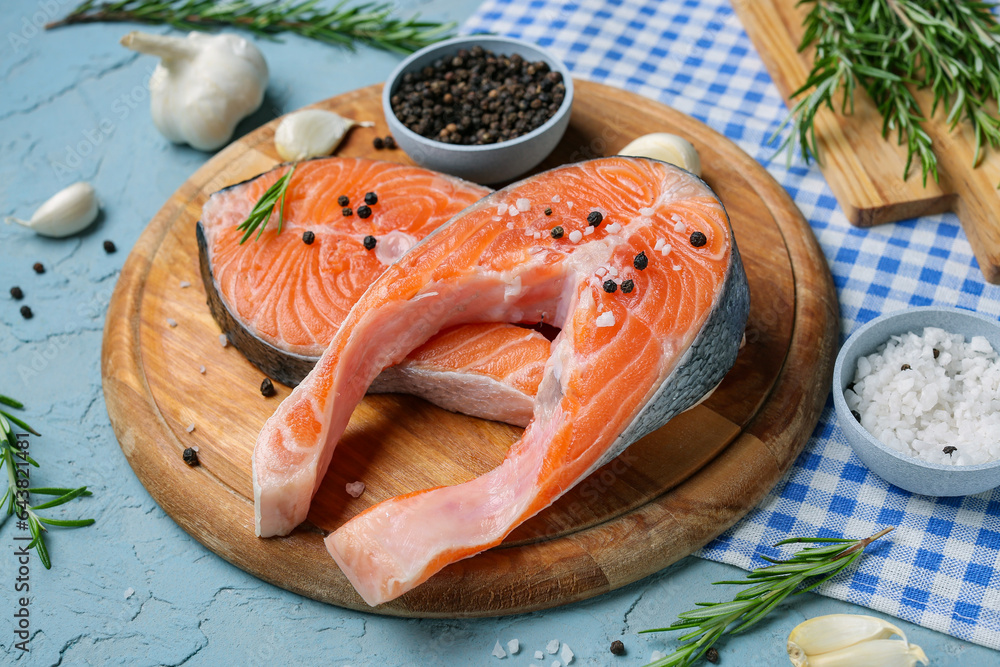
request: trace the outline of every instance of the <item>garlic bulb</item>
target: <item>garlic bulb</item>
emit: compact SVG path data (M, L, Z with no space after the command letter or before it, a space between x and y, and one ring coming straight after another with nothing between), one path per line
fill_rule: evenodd
M284 161L298 161L330 154L340 143L348 131L359 123L332 112L318 109L306 109L289 114L279 124L274 137L274 143L278 153Z
M620 151L618 155L652 158L678 166L696 175L701 177L701 164L698 152L690 142L682 137L667 133L653 133L639 137L631 142Z
M174 143L186 143L198 149L208 151L221 147L229 141L238 122L261 106L268 79L268 68L261 52L244 38L230 34L211 35L197 32L190 32L186 38L150 34L133 31L120 40L126 48L162 58L150 78L151 112L154 124L165 137Z
M61 190L41 205L27 221L12 217L7 218L8 223L15 222L31 229L40 235L57 238L65 237L81 231L93 223L98 214L99 206L94 188L87 182L77 182Z
M908 643L902 630L892 624L875 617L864 615L834 614L808 619L794 628L788 638L787 649L790 660L795 667L914 667L917 663L928 664L928 660L920 646ZM901 640L888 639L897 634Z

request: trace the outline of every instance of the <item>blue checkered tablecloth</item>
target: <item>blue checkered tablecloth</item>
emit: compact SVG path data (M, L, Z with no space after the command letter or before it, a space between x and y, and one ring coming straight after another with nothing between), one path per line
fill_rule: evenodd
M490 32L533 40L561 57L576 76L625 88L662 102L691 115L724 134L761 163L785 187L810 222L831 267L840 302L843 336L881 313L928 304L957 306L994 316L1000 315L1000 288L985 283L958 220L950 213L865 230L850 226L817 167L787 162L767 141L788 111L729 3L724 0L657 1L653 0L487 0L464 27L464 32ZM887 613L974 642L1000 650L1000 490L962 498L933 498L914 495L887 484L866 469L850 450L828 403L810 440L788 474L746 518L698 553L702 557L747 568L763 565L758 556L782 553L771 545L788 536L868 536L889 525L898 527L880 546L872 548L855 572L823 585L818 592Z

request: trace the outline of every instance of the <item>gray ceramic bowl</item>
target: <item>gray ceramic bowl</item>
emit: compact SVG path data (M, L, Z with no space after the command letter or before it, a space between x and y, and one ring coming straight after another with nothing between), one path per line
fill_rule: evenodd
M952 466L927 462L906 456L885 445L864 429L851 413L844 396L844 391L853 379L858 358L873 353L892 336L908 332L921 333L924 327L937 327L970 338L977 335L985 336L994 349L1000 350L1000 324L994 319L961 309L940 307L920 307L883 315L862 326L850 336L841 349L835 364L833 386L833 398L838 421L855 453L870 470L890 483L911 492L931 496L961 496L980 493L1000 486L1000 461L968 466Z
M573 85L570 73L563 63L544 50L526 41L503 37L477 35L446 40L420 50L405 59L390 75L383 89L382 106L389 128L398 145L419 165L431 169L483 184L494 184L520 176L540 163L557 145L568 126L573 95ZM440 57L452 55L461 49L468 49L477 45L501 55L518 54L530 61L544 61L554 70L562 73L566 91L563 103L552 118L532 132L504 142L480 146L452 145L425 138L406 127L393 113L390 100L405 73L421 69Z

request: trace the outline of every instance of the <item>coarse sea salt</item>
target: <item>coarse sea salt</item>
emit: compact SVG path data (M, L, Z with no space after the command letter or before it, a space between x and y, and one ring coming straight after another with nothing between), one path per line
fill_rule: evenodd
M542 660L544 659L544 655L542 651L540 650L536 650L534 654L534 658L537 660Z
M617 234L622 228L619 222L614 222L606 227L606 231L610 234Z
M594 233L594 227L590 226L586 226L583 231L584 235L590 235Z
M570 232L569 237L570 241L574 243L578 243L582 239L583 235L580 230L574 230Z
M563 643L562 648L560 653L560 657L564 665L569 665L573 661L574 657L574 653L567 644Z
M615 325L615 318L613 312L608 311L601 313L596 319L594 324L598 327L610 327Z
M186 431L188 433L192 433L195 429L195 425L196 424L192 423L187 426Z
M223 333L224 334L219 334L219 342L222 347L227 347L229 342L228 339L227 335Z
M640 215L644 217L652 217L655 212L653 208L644 207L639 209Z
M500 659L506 658L506 653L500 644L499 640L497 640L492 652L492 655Z
M205 374L206 372L206 368L204 365L200 365L202 366L199 366L199 373L201 374Z
M561 643L559 639L554 639L549 642L546 647L546 651L550 654L555 654L559 649Z
M674 231L680 233L684 233L686 230L686 226L684 222L677 221L674 227Z
M892 337L872 354L858 359L854 381L843 394L848 406L864 428L885 445L908 456L935 463L955 465L975 465L1000 459L1000 359L986 338L977 335L966 342L964 336L928 326L919 334L912 332Z
M518 209L515 205L510 205L508 208L508 214L511 216L515 216L519 215L520 211Z
M520 649L519 639L512 639L507 642L507 649L510 654L514 655L518 653Z
M172 318L167 318L166 321L168 325L172 328L174 328L178 326L178 322Z
M520 198L516 200L516 208L520 211L524 212L530 210L531 206L530 200L524 198Z
M345 485L345 489L348 494L355 498L360 497L363 493L366 487L364 483L360 481L356 481L354 482L348 483Z
M183 289L187 288L191 286L191 283L188 281L180 281L179 286Z

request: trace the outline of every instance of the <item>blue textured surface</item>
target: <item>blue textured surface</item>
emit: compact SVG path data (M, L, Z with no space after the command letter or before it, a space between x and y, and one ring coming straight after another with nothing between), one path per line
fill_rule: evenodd
M25 0L6 3L0 19L0 213L26 215L58 188L81 178L94 183L105 205L101 219L88 233L62 241L42 239L13 226L0 226L0 390L27 402L27 418L45 434L30 445L43 464L33 481L48 485L90 484L96 495L52 512L53 516L95 516L98 525L73 531L54 530L49 542L55 566L46 572L34 557L30 562L30 654L14 649L15 538L24 534L10 521L0 531L0 664L170 664L489 665L494 642L517 638L524 648L507 664L527 666L551 638L566 641L577 655L574 665L641 665L653 650L668 650L670 635L635 635L638 629L664 626L695 600L719 600L731 594L708 583L741 575L733 566L695 559L597 599L549 611L508 618L463 621L389 619L323 605L267 585L222 561L181 531L141 487L115 442L101 396L99 361L104 314L119 268L148 219L207 156L168 144L152 128L144 86L152 63L116 45L130 26L93 24L40 35L30 24L65 13L74 2ZM635 4L638 19L656 12L675 17L661 34L618 19L624 2L607 2L605 29L591 29L568 4L543 15L541 2L525 3L523 10L549 21L545 40L571 58L579 74L628 86L691 111L697 103L704 119L752 149L782 108L732 15L712 5L707 17L695 2ZM996 289L985 285L972 264L963 234L952 218L942 217L864 232L825 212L836 206L812 171L796 166L781 178L813 223L838 276L845 317L862 322L882 310L906 306L914 295L970 307L997 306ZM290 37L281 43L259 42L273 72L264 110L240 128L246 132L275 114L385 78L400 58L361 49L356 54ZM776 612L751 633L720 645L723 665L782 665L787 632L802 619L825 613L864 611L855 605L808 594ZM903 622L911 640L925 647L935 666L995 665L998 653ZM913 548L915 558L934 569L955 567L937 556L939 544L965 535L955 517L965 508L941 502L942 517L924 516L925 543ZM981 606L981 591L998 583L991 569L969 567L949 573L968 596L954 609L969 626L992 611ZM676 57L666 58L666 44L679 45L724 76L756 89L737 101L744 116L734 117L724 82ZM476 7L461 0L435 0L419 6L428 17L464 20ZM800 458L798 476L783 487L784 498L806 500L818 458ZM890 488L891 504L877 511L879 523L900 523L912 501ZM996 556L1000 531L982 530L972 538L974 551ZM17 283L23 288L35 319L22 320L6 289ZM616 65L594 58L616 40L625 40ZM908 583L898 592L916 608L925 603ZM607 645L621 638L630 653L613 659ZM939 286L915 280L924 269L938 272ZM635 62L626 42L644 46L649 56ZM101 246L103 239L114 239L119 252L107 256ZM875 590L858 576L858 601ZM867 475L847 462L833 474ZM843 270L847 263L870 267L866 276ZM901 271L878 267L883 255ZM48 267L42 276L31 271L36 260ZM771 154L758 146L751 153L765 161ZM576 40L564 41L567 29L576 30Z

